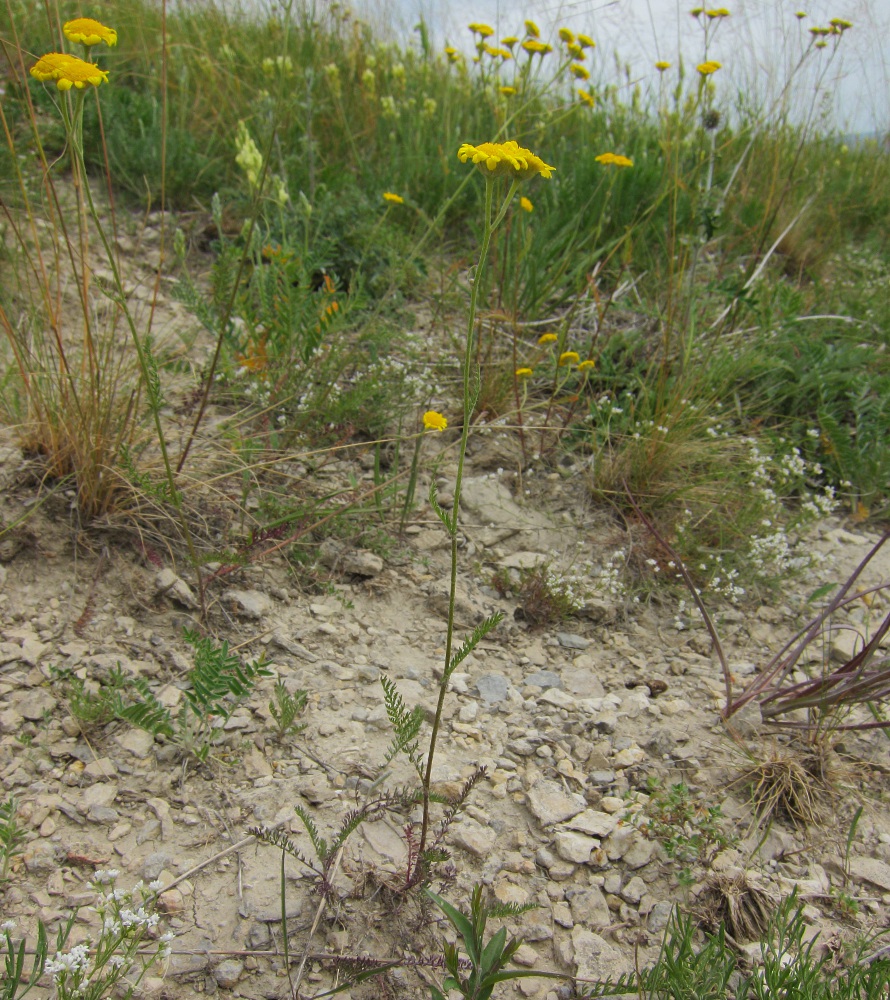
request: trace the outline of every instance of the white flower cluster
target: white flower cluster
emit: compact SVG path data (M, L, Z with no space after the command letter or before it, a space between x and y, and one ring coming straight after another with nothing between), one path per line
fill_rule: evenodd
M626 595L626 587L623 580L623 573L626 563L626 554L624 549L616 549L595 574L595 585L598 590L618 599Z
M572 613L581 609L587 596L586 578L580 575L560 573L548 566L544 575L544 582L548 590L565 608L566 613Z
M160 916L154 911L154 893L161 883L152 883L147 889L140 880L131 890L117 888L114 883L120 872L112 869L96 871L90 885L100 893L95 908L102 919L102 927L98 941L94 943L90 940L73 945L65 951L59 950L46 964L46 971L52 978L59 1000L77 1000L84 997L102 997L112 995L118 983L135 970L137 983L155 963L169 959L174 934L168 932L158 938L155 950L145 952L145 940L155 938ZM2 927L15 926L11 921Z

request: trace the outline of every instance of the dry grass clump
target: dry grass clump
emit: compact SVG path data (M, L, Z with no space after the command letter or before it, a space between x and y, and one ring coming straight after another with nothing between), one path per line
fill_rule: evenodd
M777 901L747 872L738 869L730 872L715 872L710 874L698 901L702 909L702 918L706 926L716 928L723 924L736 943L762 939L768 928L771 916L775 911Z
M830 743L826 741L814 742L797 740L784 745L774 741L767 751L760 755L747 751L749 762L741 771L737 783L748 789L751 802L760 820L785 819L800 829L816 825L824 818L826 808L838 797L840 788L849 778L848 768L840 764Z

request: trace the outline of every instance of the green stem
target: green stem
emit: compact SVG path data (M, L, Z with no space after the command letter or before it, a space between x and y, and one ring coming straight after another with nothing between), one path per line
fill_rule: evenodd
M471 367L478 297L492 234L504 217L507 209L519 186L518 181L514 180L496 219L492 222L492 214L495 179L487 176L486 182L483 235L479 258L472 281L468 323L463 369L463 422L458 457L458 464L451 515L451 558L449 602L443 676L439 689L437 704L430 737L422 788L423 802L423 813L419 852L422 861L429 830L430 794L434 757L449 678L454 635L454 616L456 593L458 553L458 517L466 450L472 414L476 401L476 394L471 387Z

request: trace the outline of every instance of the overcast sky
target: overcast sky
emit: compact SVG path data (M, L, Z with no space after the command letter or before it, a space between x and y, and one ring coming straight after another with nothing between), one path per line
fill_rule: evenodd
M830 17L843 17L855 25L843 38L834 59L827 58L834 43L808 60L793 89L798 117L810 106L819 75L837 126L843 132L884 132L890 129L890 0L721 0L732 13L716 30L708 55L725 66L717 80L725 94L754 93L760 107L778 92L800 55L800 44L809 42L808 26L827 24ZM501 35L520 33L524 17L535 19L546 37L562 25L591 35L597 42L596 56L607 82L614 82L614 53L631 64L633 78L643 85L656 83L655 59L675 60L680 52L689 65L703 60L703 34L689 14L695 0L497 0L352 0L354 10L397 38L409 38L421 13L431 27L437 44L471 45L471 36L466 26L471 21L487 22ZM793 14L803 9L809 16L800 24Z

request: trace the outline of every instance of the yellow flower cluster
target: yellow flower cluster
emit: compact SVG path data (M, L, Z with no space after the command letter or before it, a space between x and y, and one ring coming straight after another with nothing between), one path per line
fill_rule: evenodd
M404 204L404 198L396 193L388 192L383 192L383 199L389 203L401 205Z
M628 168L633 166L633 161L625 156L610 152L606 152L595 157L595 161L604 165L611 165L624 168Z
M557 367L568 367L575 366L578 372L585 373L595 368L595 362L589 358L581 362L579 352L572 350L560 352L557 361ZM543 346L557 343L559 339L557 333L547 332L538 337L538 344ZM533 373L532 367L522 367L515 369L515 378L530 378Z
M475 22L468 25L469 30L475 34L479 34L482 39L492 36L494 33L494 29L487 24Z
M537 38L528 38L522 44L522 48L530 55L539 55L543 58L547 54L553 51L552 46L541 41Z
M539 175L548 180L555 168L549 165L529 150L519 146L515 141L511 140L503 143L483 143L477 146L467 143L462 144L458 152L458 158L464 163L469 161L478 166L481 172L487 176L510 176L518 180L524 180Z
M710 19L718 19L731 16L729 10L725 8L716 8L716 9L705 10L705 15Z
M96 65L76 57L63 53L48 53L40 58L30 70L32 77L42 82L54 81L59 90L66 91L72 88L83 89L88 86L97 86L108 81L108 74Z
M671 67L671 63L663 60L658 60L654 65L656 69L660 72L664 72Z
M524 196L520 197L520 208L526 212L530 214L533 210L533 204L530 199Z
M713 60L709 60L700 64L696 67L698 72L704 77L713 74L723 67L720 62Z
M117 33L115 29L105 26L100 22L91 18L77 18L65 23L63 27L64 34L70 41L83 44L88 47L103 43L109 46L117 45Z
M89 86L97 87L108 82L108 73L96 65L66 53L53 52L42 55L30 70L32 77L42 82L54 82L61 92L73 88L81 90ZM68 40L84 45L87 49L101 43L112 46L117 44L117 31L91 18L76 18L63 24L63 32Z

